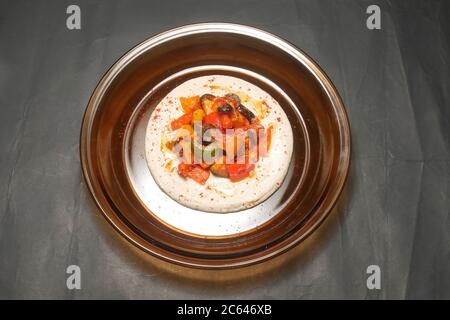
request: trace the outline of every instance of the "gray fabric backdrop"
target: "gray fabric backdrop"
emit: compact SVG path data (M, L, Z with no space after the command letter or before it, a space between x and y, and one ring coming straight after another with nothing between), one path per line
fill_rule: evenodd
M450 1L296 1L292 0L272 1L181 1L91 1L0 1L0 298L233 298L356 298L360 299L413 298L450 298L450 85ZM81 175L79 153L79 133L83 113L91 93L104 72L127 50L147 37L175 26L204 21L221 21L248 24L274 33L292 42L313 57L334 81L347 107L352 128L354 152L350 178L344 197L335 211L311 238L292 251L268 263L238 271L224 272L194 271L160 262L139 252L114 232L93 205ZM82 30L71 31L66 28L66 9L69 4L79 4L82 15ZM66 266L78 264L82 272L82 290L66 289ZM367 290L366 285L366 267L373 264L379 265L382 273L381 290ZM381 30L367 30L366 25L366 7L377 3L381 8Z

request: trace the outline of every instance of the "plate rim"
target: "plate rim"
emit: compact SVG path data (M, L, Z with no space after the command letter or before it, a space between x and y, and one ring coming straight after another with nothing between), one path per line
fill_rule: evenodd
M300 49L288 41L278 36L263 30L248 25L220 22L208 22L184 25L161 32L142 41L120 56L101 78L90 97L82 119L79 148L83 178L88 187L89 192L97 207L105 218L121 236L140 249L160 259L183 266L201 269L228 269L244 267L266 261L287 251L303 241L317 229L329 215L343 192L350 170L352 147L351 131L347 112L344 104L333 82L313 59ZM90 173L90 133L98 105L106 90L115 77L126 65L140 54L166 41L175 39L188 34L207 33L211 32L225 32L254 37L278 48L284 51L304 65L319 83L335 108L339 112L337 119L342 120L340 124L342 145L346 147L345 158L341 153L339 168L345 172L334 184L334 189L333 196L325 208L320 208L323 203L313 211L315 215L320 209L322 213L306 221L305 225L310 224L306 230L302 228L291 234L281 241L282 247L255 258L236 262L227 262L220 264L196 263L190 262L182 256L178 259L151 249L152 245L138 235L114 214L110 215L104 207L93 184ZM130 233L136 236L131 238Z

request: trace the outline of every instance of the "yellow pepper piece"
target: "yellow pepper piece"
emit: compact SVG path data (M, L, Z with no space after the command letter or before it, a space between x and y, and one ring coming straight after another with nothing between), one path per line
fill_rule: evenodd
M199 121L203 121L201 120L205 117L205 113L202 109L198 109L194 111L193 116L193 122Z

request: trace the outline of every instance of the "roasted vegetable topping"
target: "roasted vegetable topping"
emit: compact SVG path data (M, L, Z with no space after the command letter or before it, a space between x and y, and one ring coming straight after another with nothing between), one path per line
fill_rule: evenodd
M241 104L237 107L237 111L241 113L250 123L255 119L255 115L247 108Z
M197 182L201 184L205 184L208 179L210 175L210 170L206 169L199 165L193 164L180 163L178 167L178 173L184 177L186 178L190 178Z
M201 96L181 97L180 101L184 114L171 122L171 129L164 143L165 147L180 156L181 162L178 166L178 173L183 177L192 179L201 184L205 184L209 177L211 172L216 176L227 178L234 182L240 181L252 175L255 169L255 163L259 158L267 155L267 148L270 147L273 129L271 125L266 130L256 115L241 103L240 97L233 93L230 93L220 98L210 94L205 94Z
M230 94L226 94L225 97L233 99L235 101L236 105L237 106L241 104L241 100L240 99L238 95L237 97L237 95L233 93L228 93Z
M205 94L201 96L200 99L200 103L203 104L206 100L213 101L215 98L215 96L211 94Z
M189 97L187 98L181 97L180 100L181 105L183 109L184 113L188 113L192 112L197 109L201 108L200 103L200 97L198 96L192 96L194 97Z
M227 164L226 166L229 177L232 182L236 182L240 181L249 176L254 169L256 165L247 163L241 164L235 163L233 164Z
M175 120L171 122L171 126L172 130L174 130L178 129L184 125L187 125L191 123L192 121L192 113L186 113Z
M226 103L224 104L217 108L219 109L216 111L220 112L225 113L231 112L233 109L233 108L230 104Z

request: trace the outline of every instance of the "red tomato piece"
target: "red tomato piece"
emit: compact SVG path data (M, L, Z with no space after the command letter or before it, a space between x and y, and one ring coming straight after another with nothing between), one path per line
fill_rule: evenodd
M234 111L231 115L231 119L233 128L244 128L250 125L249 121L240 113L236 111Z
M199 165L193 164L180 163L178 166L178 173L182 176L186 178L190 178L197 182L201 184L205 184L208 179L210 175L210 171L207 169L203 168Z
M227 114L221 114L220 117L221 127L224 129L229 129L233 128L232 122L230 118Z
M249 176L252 171L254 170L255 166L256 165L247 163L243 164L234 163L232 164L226 164L229 177L232 182L236 182L240 181Z
M190 124L192 121L192 117L193 117L192 113L187 113L183 115L171 122L171 126L172 130L175 130L180 128L181 126Z
M219 129L223 129L222 128L221 114L218 112L214 112L207 114L203 119L203 120L205 124L209 124Z

